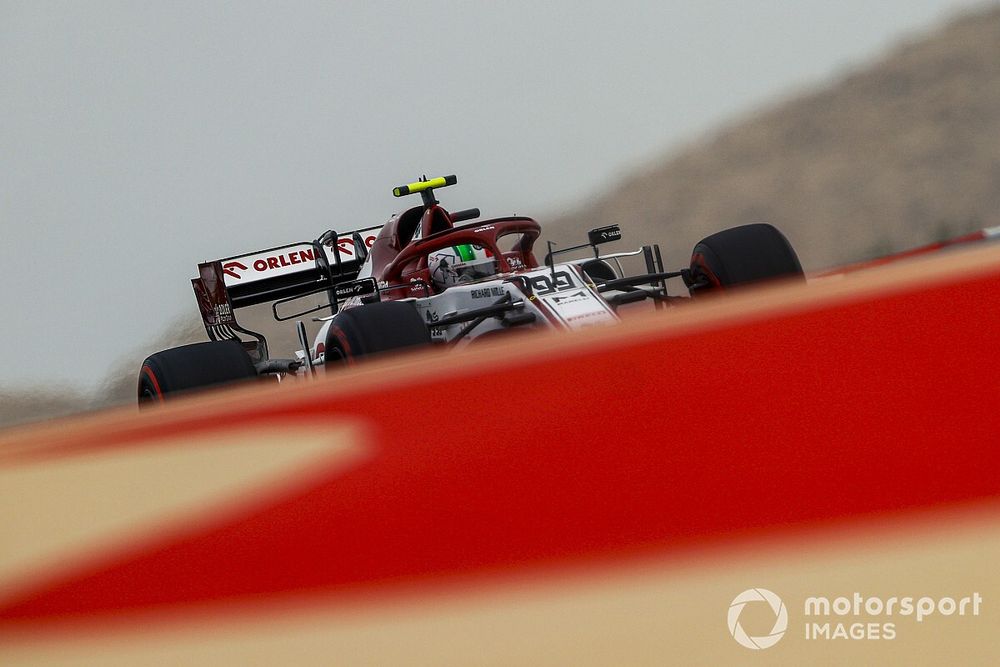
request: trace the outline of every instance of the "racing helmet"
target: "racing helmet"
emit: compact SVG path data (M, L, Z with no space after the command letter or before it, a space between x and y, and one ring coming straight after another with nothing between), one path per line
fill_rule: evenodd
M436 251L428 256L428 266L432 283L437 290L495 275L497 271L497 263L492 254L480 246L469 244L463 244Z

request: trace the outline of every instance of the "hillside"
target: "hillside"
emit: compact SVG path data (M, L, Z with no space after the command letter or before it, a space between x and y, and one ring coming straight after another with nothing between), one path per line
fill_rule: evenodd
M23 389L0 387L0 428L46 419L50 419L115 405L127 404L135 401L136 380L140 363L149 353L166 348L207 339L200 319L184 316L177 319L167 331L152 341L148 346L129 355L116 364L92 396L76 391L55 392L48 388L34 387Z
M567 242L591 226L620 222L630 243L658 240L673 262L684 262L695 241L723 227L759 221L770 221L786 232L808 269L865 258L1000 223L1000 57L1000 6L959 18L930 35L899 45L883 59L853 72L826 87L773 106L724 128L628 178L615 190L550 224L550 235Z
M0 390L0 428L43 419L50 419L87 411L95 406L92 398L78 393L52 393L50 389L34 388L13 390Z
M543 221L548 237L563 243L580 239L587 228L618 221L625 229L625 247L657 240L671 266L684 265L695 241L724 227L759 221L770 221L786 232L807 267L814 269L890 252L985 226L1000 225L1000 47L1000 5L958 19L932 33L901 44L883 58L814 91L774 105L728 126L621 180L616 189L555 221ZM0 391L0 426L134 400L135 377L141 358L156 350L206 338L193 311L166 336L122 360L95 397ZM269 327L265 330L280 332L271 345L285 355L295 339L292 327ZM244 322L253 328L270 317L262 310Z

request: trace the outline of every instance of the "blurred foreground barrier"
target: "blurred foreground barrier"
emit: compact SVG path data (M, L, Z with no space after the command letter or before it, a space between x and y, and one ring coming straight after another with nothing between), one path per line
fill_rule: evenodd
M518 664L637 664L834 661L995 663L1000 583L994 571L1000 552L997 384L1000 366L1000 248L986 248L876 270L815 286L779 286L720 298L584 334L510 338L446 357L432 353L387 360L306 386L242 389L200 397L138 414L129 409L7 433L0 444L0 664ZM905 596L926 613L902 614Z

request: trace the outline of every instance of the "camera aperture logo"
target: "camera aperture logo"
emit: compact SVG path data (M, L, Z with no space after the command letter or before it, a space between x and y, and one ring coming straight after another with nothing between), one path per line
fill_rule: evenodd
M747 648L757 650L769 648L777 643L784 636L788 623L788 615L786 607L780 597L767 589L755 588L746 590L736 596L729 607L728 616L728 624L730 633L737 642ZM745 631L740 623L740 616L745 606L751 602L766 602L771 608L775 615L775 622L769 634L760 636L749 636Z

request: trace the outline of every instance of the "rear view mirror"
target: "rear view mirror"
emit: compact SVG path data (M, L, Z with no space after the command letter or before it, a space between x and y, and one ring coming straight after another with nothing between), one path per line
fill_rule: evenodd
M588 232L588 236L589 244L593 246L619 240L621 239L621 228L616 224L593 229Z

